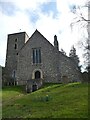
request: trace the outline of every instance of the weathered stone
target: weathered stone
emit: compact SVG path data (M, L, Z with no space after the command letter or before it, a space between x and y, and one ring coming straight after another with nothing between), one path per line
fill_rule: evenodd
M58 41L56 41L54 47L40 32L36 30L30 38L29 39L27 35L25 32L8 35L7 52L6 61L6 65L5 67L7 72L7 76L15 78L15 82L16 81L18 85L26 85L26 88L28 92L32 92L32 87L36 82L37 88L37 89L41 87L43 83L47 82L54 83L64 83L76 81L81 81L82 77L80 72L78 68L75 64L70 58L65 55L62 54L58 49ZM33 61L33 49L37 48L35 49L40 48L41 50L41 63L34 64ZM40 73L40 79L35 79L35 75L36 71L39 71ZM53 38L56 39L56 38L58 37ZM25 42L26 40L27 42ZM28 38L28 41L27 40ZM56 43L57 42L57 45ZM15 48L16 47L18 48Z

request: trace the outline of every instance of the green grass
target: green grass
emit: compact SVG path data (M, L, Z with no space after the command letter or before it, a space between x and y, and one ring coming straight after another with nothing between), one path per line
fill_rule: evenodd
M20 86L8 87L3 88L2 97L3 101L3 105L2 114L3 118L41 118L87 118L88 116L88 84L86 83L70 83L68 84L47 84L41 89L40 89L37 91L27 94L23 91L23 87Z

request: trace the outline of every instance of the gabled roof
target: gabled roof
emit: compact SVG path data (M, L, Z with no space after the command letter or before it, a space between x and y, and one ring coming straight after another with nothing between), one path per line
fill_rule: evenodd
M49 45L54 49L55 48L43 35L36 29L35 31L28 40L20 50L19 52L26 46L32 37L36 34L37 34L43 37L46 42L48 42ZM60 54L66 58L71 61L72 64L74 62L66 55L65 55L60 51L58 51L59 53Z
M27 45L30 40L36 33L44 38L44 41L45 39L47 43L48 41L48 44L54 48L54 47L43 35L36 29L35 31L27 41L22 48L21 48L19 52Z
M53 47L54 47L42 34L36 29L34 33L33 33L29 39L26 43L32 38L32 36L33 36L37 33L41 36Z

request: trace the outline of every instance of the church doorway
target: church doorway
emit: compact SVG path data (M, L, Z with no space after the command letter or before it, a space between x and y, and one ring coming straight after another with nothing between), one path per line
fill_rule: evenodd
M40 69L35 69L32 73L32 79L43 79L43 77L42 70Z
M37 90L37 85L32 85L32 92L33 92Z
M41 74L40 71L36 71L35 74L35 79L40 79L41 78Z

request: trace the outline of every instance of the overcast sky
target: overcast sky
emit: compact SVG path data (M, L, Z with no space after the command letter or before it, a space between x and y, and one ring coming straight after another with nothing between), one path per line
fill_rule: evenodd
M59 51L62 47L64 49L67 54L67 56L73 44L76 45L77 41L80 39L80 35L79 31L80 31L78 27L74 27L73 31L71 30L70 25L70 24L75 16L72 12L71 14L71 10L74 5L83 5L86 0L0 0L0 65L4 66L5 64L6 53L7 41L7 35L13 33L21 32L25 31L29 36L30 37L37 28L53 45L54 38L53 38L56 33L59 43ZM76 53L80 55L80 52L79 51Z

